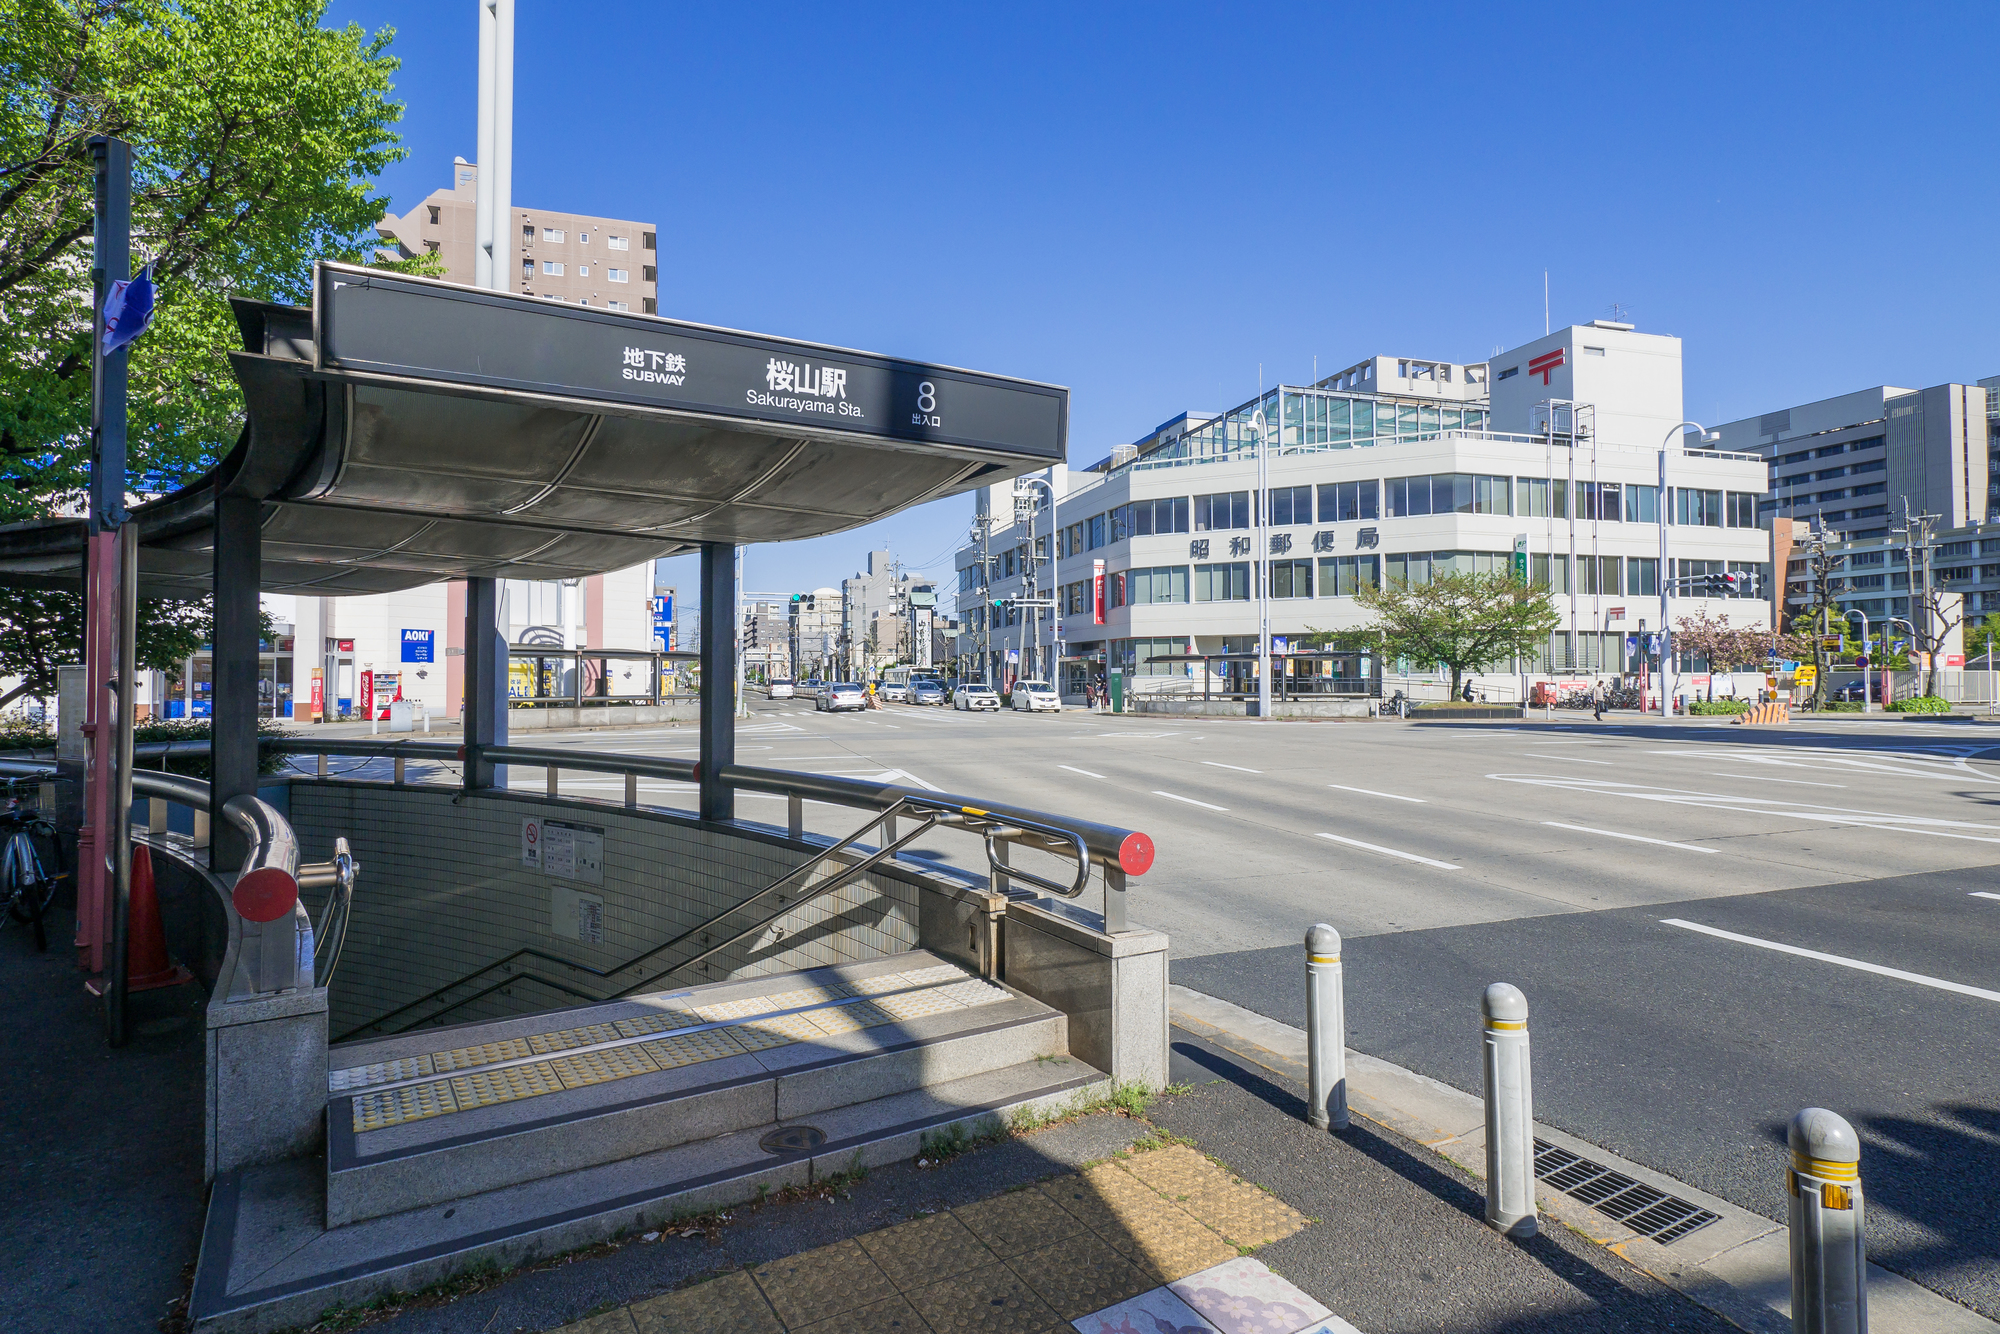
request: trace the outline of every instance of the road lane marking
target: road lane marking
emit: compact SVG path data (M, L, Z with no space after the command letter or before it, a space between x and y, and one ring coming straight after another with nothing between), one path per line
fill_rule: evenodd
M1263 771L1212 761L1202 761L1203 764L1242 772L1261 775Z
M1057 767L1071 772L1102 780L1105 776L1095 773L1072 766L1059 764Z
M1778 783L1792 785L1802 785L1846 790L1846 785L1814 782L1809 781L1775 778L1737 773L1712 772L1711 776L1722 777L1736 781L1747 781L1765 783Z
M1993 991L1845 957L1731 932L1680 919L1661 919L1663 923L1723 939L1846 967L1986 1000L2000 1002L2000 992Z
M1322 838L1390 856L1435 867L1441 869L1463 869L1459 865L1429 858L1415 854L1324 832L1317 834Z
M1189 804L1199 806L1213 811L1226 812L1228 808L1163 791L1155 790L1153 794Z
M1545 826L1676 848L1706 854L1716 853L1716 849L1626 833L1551 821L1542 821Z
M1427 804L1426 799L1417 798L1338 784L1327 784L1330 788L1419 804Z
M1576 762L1612 766L1616 762L1590 760L1575 756L1565 755L1557 755L1545 756L1536 755L1522 757L1540 760L1551 760L1559 762Z
M1970 896L1979 897L1986 899L2000 900L2000 893L1980 892L1970 892Z

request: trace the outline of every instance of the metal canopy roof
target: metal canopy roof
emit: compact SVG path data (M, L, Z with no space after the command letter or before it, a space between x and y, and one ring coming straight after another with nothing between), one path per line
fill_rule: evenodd
M212 583L214 499L221 494L263 500L262 588L331 596L393 591L455 577L570 578L616 569L713 541L750 543L806 538L850 529L911 506L1062 461L1066 451L1067 391L1058 387L787 340L325 263L318 266L312 309L235 301L246 350L231 355L248 407L243 437L224 461L188 487L139 507L141 589L150 595L204 595ZM86 532L80 518L0 526L0 584L75 586Z

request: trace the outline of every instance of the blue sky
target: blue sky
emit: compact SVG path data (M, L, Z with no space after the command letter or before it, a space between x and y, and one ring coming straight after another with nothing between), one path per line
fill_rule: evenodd
M1086 464L1184 410L1228 408L1278 379L1297 383L1373 354L1476 361L1542 332L1544 268L1556 325L1607 316L1618 302L1641 329L1683 338L1688 413L1711 423L1881 383L1921 386L2000 373L1990 59L1995 11L1989 6L1080 6L750 6L518 0L515 202L658 222L661 313L1061 383L1071 388L1071 463ZM476 3L334 0L327 22L396 27L408 157L382 180L399 213L447 183L451 157L474 157ZM878 545L945 576L972 503L956 497L835 538L751 549L747 585L780 592L838 581Z

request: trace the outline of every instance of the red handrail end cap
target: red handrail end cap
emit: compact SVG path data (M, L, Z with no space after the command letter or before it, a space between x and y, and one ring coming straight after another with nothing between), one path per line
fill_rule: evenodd
M460 745L457 749L456 754L456 758L459 762L463 762L466 758L466 746Z
M1135 831L1127 834L1119 846L1118 855L1120 867L1128 875L1144 875L1153 864L1155 854L1154 843L1147 834Z
M248 920L260 923L274 921L291 912L298 898L298 886L294 877L277 867L263 867L240 876L232 890L232 901L239 914Z

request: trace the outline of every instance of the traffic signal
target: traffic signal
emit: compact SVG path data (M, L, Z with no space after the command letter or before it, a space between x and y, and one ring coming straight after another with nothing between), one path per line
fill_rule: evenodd
M746 642L748 646L753 648L758 646L758 634L759 626L757 620L751 618L747 623L747 631Z

